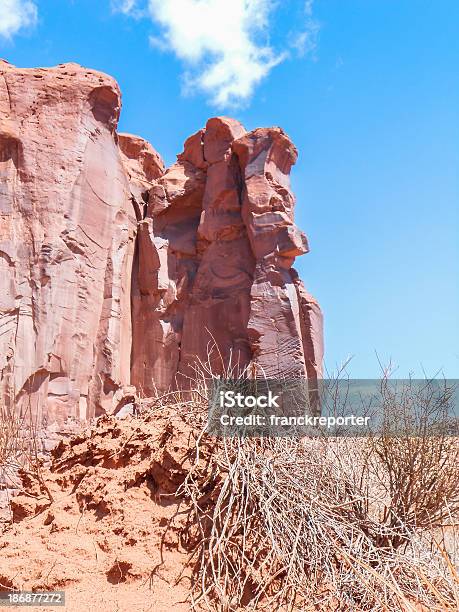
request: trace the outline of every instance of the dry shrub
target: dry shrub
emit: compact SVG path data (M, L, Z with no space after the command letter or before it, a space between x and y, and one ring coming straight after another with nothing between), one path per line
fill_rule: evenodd
M19 470L29 471L36 475L40 478L41 463L39 454L37 424L32 416L31 406L26 406L20 409L13 402L10 406L0 402L0 490L5 490L7 494L9 490L17 488L20 482L18 475Z
M368 470L372 471L382 486L390 503L385 508L381 521L396 534L394 538L382 543L396 547L403 543L403 531L441 525L459 512L459 450L454 400L455 388L445 381L406 381L396 387L383 377L380 393L381 397L382 425L379 432L371 438L369 448L373 454Z
M0 404L0 482L6 483L8 477L13 472L15 467L19 467L19 463L24 453L27 452L27 442L23 435L24 425L24 420L15 410L5 406L4 404Z
M455 552L445 536L444 520L453 523L458 511L459 480L456 438L451 437L445 420L439 429L439 411L430 412L432 429L427 426L426 417L434 404L428 387L416 399L408 386L403 402L391 395L383 380L381 387L382 406L387 413L381 431L367 438L252 438L240 437L212 439L203 430L195 443L195 463L177 494L186 500L188 507L188 523L182 533L183 543L191 550L190 563L194 570L192 608L224 611L243 610L457 610L459 606L459 581L454 562ZM177 398L177 406L187 406L185 417L191 424L202 420L207 410L210 370L200 363L201 370L187 401ZM397 437L391 429L395 423L390 407L397 412ZM407 413L414 408L421 408L418 421ZM446 407L449 392L445 389L440 406ZM405 418L405 430L400 424Z

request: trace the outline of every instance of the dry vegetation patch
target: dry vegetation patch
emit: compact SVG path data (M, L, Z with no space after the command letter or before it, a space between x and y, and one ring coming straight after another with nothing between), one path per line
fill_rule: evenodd
M84 601L88 610L116 600L119 610L205 609L214 611L263 610L457 610L459 606L459 582L455 564L454 529L458 508L458 440L439 429L434 437L423 416L419 421L422 431L383 431L373 437L357 439L213 438L206 433L207 387L203 378L196 380L194 392L161 396L143 403L141 415L124 419L101 417L91 430L62 443L54 450L50 468L37 472L20 470L24 491L12 501L13 521L0 537L1 560L0 581L2 588L66 588L72 600ZM424 409L432 410L432 398L425 397ZM414 404L406 399L405 407L421 406L419 396ZM394 397L385 399L395 408ZM430 412L435 427L439 419Z

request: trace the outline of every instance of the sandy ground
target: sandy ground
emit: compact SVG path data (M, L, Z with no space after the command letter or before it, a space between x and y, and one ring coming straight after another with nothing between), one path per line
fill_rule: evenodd
M24 491L12 500L13 521L0 528L0 590L64 590L66 594L66 608L35 606L26 609L110 612L182 611L189 610L190 573L186 567L187 553L181 546L179 535L184 526L176 491L189 467L187 437L183 422L173 423L171 415L166 414L151 420L103 418L91 433L60 444L55 451L51 467L43 471L41 479L26 473L21 474Z

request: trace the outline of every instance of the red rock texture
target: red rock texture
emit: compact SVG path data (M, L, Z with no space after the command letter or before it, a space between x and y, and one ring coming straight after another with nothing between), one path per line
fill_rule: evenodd
M189 137L176 163L167 169L151 145L139 137L115 132L120 110L120 90L112 78L71 63L48 69L22 69L0 62L0 385L3 401L31 403L50 422L71 416L83 419L113 410L130 385L147 394L185 384L198 358L206 362L209 353L213 369L222 372L230 364L240 369L251 365L251 372L271 376L320 377L323 353L321 311L316 301L309 295L292 267L295 257L309 251L305 235L294 225L294 198L289 187L289 174L298 152L281 128L258 129L248 133L238 121L224 117L211 118L204 129Z
M133 358L132 382L151 394L154 385L166 390L178 378L179 384L191 375L197 357L205 361L210 350L213 370L223 372L228 365L254 366L257 373L270 377L287 376L314 378L321 377L323 351L321 311L315 299L307 293L292 266L295 257L308 251L307 239L294 223L294 198L289 187L289 172L297 157L296 149L280 128L260 129L247 133L240 123L224 117L209 119L205 128L188 139L177 163L167 170L150 192L147 217L141 225L133 298L134 305Z
M18 69L2 62L0 70L0 368L4 395L9 401L20 400L47 408L49 420L68 415L85 418L107 410L117 389L130 381L131 318L130 313L130 279L137 222L132 204L128 177L117 144L116 127L120 110L120 93L116 82L107 76L70 63L50 69Z

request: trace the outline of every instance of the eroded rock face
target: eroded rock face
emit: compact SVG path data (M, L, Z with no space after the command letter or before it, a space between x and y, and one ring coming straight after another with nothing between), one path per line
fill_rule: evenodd
M0 62L0 387L3 402L29 404L49 422L69 417L86 418L114 410L127 392L149 393L187 384L197 360L208 361L214 370L223 373L229 366L239 370L249 366L253 374L320 377L322 360L322 316L317 302L309 295L292 267L295 257L308 251L307 239L294 224L294 199L289 186L289 173L298 153L281 128L258 129L248 133L238 121L223 117L211 118L204 129L189 137L176 163L167 169L153 147L138 136L115 133L121 105L118 86L110 77L70 63L49 69L22 69Z
M68 415L85 418L102 412L108 408L117 389L130 381L131 316L130 311L130 279L137 222L132 205L128 177L119 152L115 130L120 112L120 93L116 82L107 76L69 63L50 69L18 69L2 62L0 70L0 367L3 396L9 402L16 400L46 409L50 421Z
M141 225L133 295L133 358L132 381L147 393L183 384L192 376L197 359L209 364L214 372L223 374L233 367L235 371L247 368L256 375L317 378L322 376L323 341L321 311L315 299L309 295L292 267L295 257L308 251L307 239L294 223L294 198L290 190L289 174L297 156L296 148L280 128L260 129L247 133L241 124L229 118L219 117L209 120L205 128L188 139L177 163L167 170L150 192L147 216Z

